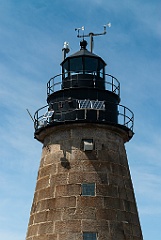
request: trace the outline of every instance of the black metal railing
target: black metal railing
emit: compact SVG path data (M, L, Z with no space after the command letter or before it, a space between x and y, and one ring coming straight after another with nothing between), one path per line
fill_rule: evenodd
M62 78L66 80L64 81L70 83L68 84L69 88L73 88L74 83L73 85L72 83L77 80L78 81L84 80L82 72L77 73L75 72L68 72L64 74L59 74L50 79L47 84L47 94L48 96L57 91L61 90L65 88L63 85ZM96 73L86 71L87 75L85 76L90 76L89 81L87 78L84 82L88 85L88 81L91 82L91 77L92 75L92 80L93 82L92 87L97 88L95 87L102 89L99 85L97 87L97 83L99 83L99 81L104 84L105 91L106 90L108 90L120 96L120 84L118 80L116 78L109 74L104 74L105 78L106 79L100 78L98 81ZM102 76L102 73L99 73L99 75ZM73 80L72 76L76 76L75 77ZM74 86L74 87L78 87L76 86ZM70 77L65 77L68 76ZM79 87L79 84L78 86Z
M134 113L128 108L122 105L118 104L118 123L121 125L125 126L131 130L132 131L133 131L134 125Z
M34 119L34 123L35 131L43 127L46 127L47 125L56 124L62 123L66 121L74 121L76 122L82 120L91 120L89 119L88 118L88 112L92 110L91 109L77 109L65 111L57 111L49 110L49 106L47 105L35 111ZM93 114L94 112L96 117L95 122L101 123L114 124L118 124L126 127L133 132L134 120L134 115L132 111L128 108L122 105L117 104L117 110L118 108L117 117L117 121L113 120L111 120L110 116L103 117L102 113L106 111L107 110L93 109L92 108ZM47 114L52 111L53 113L53 117L51 114Z

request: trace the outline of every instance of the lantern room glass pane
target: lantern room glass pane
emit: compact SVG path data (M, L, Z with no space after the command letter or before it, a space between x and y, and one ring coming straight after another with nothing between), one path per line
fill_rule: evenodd
M85 65L84 70L88 72L97 72L98 66L98 59L87 57L84 58L85 62Z
M69 68L69 61L68 61L64 62L64 64L62 66L63 78L66 78L68 76Z
M78 58L74 58L70 59L70 71L77 72L81 72L83 69L83 65L82 58L80 57Z
M64 71L69 71L68 67L69 69L68 62L67 60L65 63L64 61L62 68L63 66Z

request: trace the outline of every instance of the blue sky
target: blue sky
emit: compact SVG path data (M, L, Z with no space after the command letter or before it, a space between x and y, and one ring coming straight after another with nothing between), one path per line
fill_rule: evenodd
M79 40L76 36L75 28L85 26L85 33L94 32L101 32L105 23L112 22L112 27L108 29L107 35L95 38L94 52L102 57L108 63L106 72L115 76L121 82L121 103L131 109L135 115L134 137L126 146L137 202L144 239L149 240L160 239L161 215L161 156L160 152L161 146L161 78L161 17L160 12L161 4L159 0L148 0L144 1L136 0L87 0L60 0L0 0L0 111L1 115L0 122L0 134L1 138L0 161L0 239L11 240L21 240L25 238L34 191L41 153L42 145L33 138L34 129L32 121L26 111L27 107L32 114L40 107L46 105L46 83L53 76L61 72L60 65L62 58L62 47L64 41L69 41L72 53L79 51Z

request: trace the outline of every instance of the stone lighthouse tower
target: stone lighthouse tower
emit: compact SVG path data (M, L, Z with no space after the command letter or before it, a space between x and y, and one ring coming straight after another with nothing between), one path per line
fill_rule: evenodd
M26 240L143 240L134 193L124 144L132 138L133 134L133 114L129 109L124 106L120 105L120 84L118 80L105 72L106 63L100 56L93 54L91 45L91 51L87 51L87 42L83 39L80 43L80 50L74 54L66 57L69 50L67 44L63 48L64 58L61 64L62 73L50 79L47 85L47 105L35 112L35 138L43 144L42 154L28 228ZM90 33L91 41L95 34Z

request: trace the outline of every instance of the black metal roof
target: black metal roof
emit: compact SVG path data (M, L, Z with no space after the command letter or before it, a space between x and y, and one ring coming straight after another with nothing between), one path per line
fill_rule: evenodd
M71 58L80 57L84 56L87 57L97 58L101 60L105 65L107 65L103 59L99 56L91 52L86 49L87 44L88 43L84 40L80 42L81 49L75 53L64 59L64 60L61 64L61 65L66 61Z

